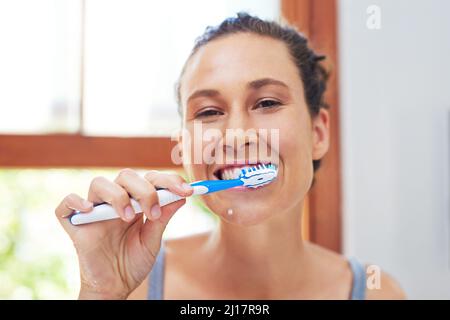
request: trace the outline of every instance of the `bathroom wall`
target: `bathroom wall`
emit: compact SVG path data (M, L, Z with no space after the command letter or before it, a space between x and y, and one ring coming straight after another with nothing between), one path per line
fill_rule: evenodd
M349 256L355 256L367 263L377 264L397 279L410 298L450 298L449 226L450 222L449 158L450 128L450 1L442 0L425 1L421 0L340 0L338 4L339 28L341 136L343 199L343 217L344 253Z

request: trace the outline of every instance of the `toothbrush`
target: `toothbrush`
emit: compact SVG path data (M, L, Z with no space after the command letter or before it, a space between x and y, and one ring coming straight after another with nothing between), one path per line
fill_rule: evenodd
M193 195L202 195L224 190L239 186L244 186L250 188L256 188L270 183L277 177L277 167L272 164L260 164L250 167L241 169L241 172L238 178L227 180L205 180L194 182L190 184L194 190ZM88 213L81 213L77 211L70 216L70 222L74 225L79 225L119 218L119 216L112 206L106 203L102 203L94 206L93 210ZM164 206L184 198L165 189L158 189L157 193L160 206ZM131 205L136 214L143 212L137 200L130 199Z

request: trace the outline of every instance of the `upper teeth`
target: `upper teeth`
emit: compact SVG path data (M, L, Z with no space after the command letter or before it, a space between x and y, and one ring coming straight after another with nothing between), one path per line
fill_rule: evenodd
M234 167L222 169L220 170L221 174L221 178L224 180L238 179L241 174L243 169L253 168L257 166L255 165L249 165L251 166Z
M236 167L232 168L229 168L221 170L221 177L223 180L227 180L236 179L240 176L242 168Z

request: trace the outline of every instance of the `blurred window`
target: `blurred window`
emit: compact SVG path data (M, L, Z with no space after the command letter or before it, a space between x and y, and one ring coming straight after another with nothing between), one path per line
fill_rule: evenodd
M80 132L86 135L115 136L169 136L180 123L175 100L174 85L196 39L208 25L214 25L239 11L247 11L265 18L279 20L279 4L277 0L221 0L217 1L199 0L186 1L172 0L160 1L128 0L7 0L0 2L0 39L2 47L0 54L0 110L0 133L71 133Z

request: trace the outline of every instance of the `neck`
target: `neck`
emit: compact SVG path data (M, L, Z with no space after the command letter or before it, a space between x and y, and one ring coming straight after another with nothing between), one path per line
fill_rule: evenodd
M240 275L239 279L252 277L259 284L265 286L282 285L293 281L292 277L303 273L299 271L304 269L306 257L305 248L301 232L301 214L303 207L303 201L286 212L280 212L275 216L257 225L251 226L242 226L221 222L216 230L212 233L208 243L208 250L211 254L211 265L222 271L229 273L236 279L236 274Z

